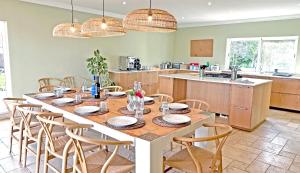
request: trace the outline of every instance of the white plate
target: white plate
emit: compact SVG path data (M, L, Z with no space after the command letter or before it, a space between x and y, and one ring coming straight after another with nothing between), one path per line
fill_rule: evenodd
M170 115L166 115L162 117L164 121L165 121L171 124L180 124L187 123L191 121L190 117L184 115L172 114L168 114Z
M61 104L71 103L75 101L75 99L71 98L61 98L53 100L53 103L58 104L58 105Z
M124 92L109 92L108 94L112 96L122 96L127 94Z
M170 109L176 110L180 110L187 109L189 106L187 104L177 103L170 103L169 106Z
M81 106L83 107L79 107L74 110L74 112L75 112L82 115L86 114L90 114L96 112L100 110L100 107L94 106Z
M144 97L144 102L149 102L154 100L154 98L150 97Z
M71 91L71 88L66 87L64 88L61 89L65 92L70 91Z
M136 123L137 123L138 120L137 119L133 117L123 116L119 116L115 117L108 119L107 123L113 126L118 127L123 127L132 125Z
M38 98L46 98L55 96L55 94L53 93L40 93L35 96Z

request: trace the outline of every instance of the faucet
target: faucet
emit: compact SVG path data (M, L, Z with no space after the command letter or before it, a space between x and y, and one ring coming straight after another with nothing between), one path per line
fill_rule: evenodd
M237 71L238 73L239 69L238 66L231 66L231 80L236 80L238 76Z

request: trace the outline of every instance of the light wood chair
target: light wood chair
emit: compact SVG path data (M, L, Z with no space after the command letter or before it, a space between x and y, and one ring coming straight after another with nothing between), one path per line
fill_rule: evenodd
M28 150L36 156L36 162L35 173L39 173L40 163L42 150L43 134L44 136L43 130L40 126L32 127L33 119L36 119L38 115L48 114L57 115L59 114L57 114L49 112L42 112L41 110L42 106L41 105L29 104L21 104L16 107L17 110L20 114L22 118L22 124L24 124L24 133L23 131L24 142L23 146L24 150L23 166L25 166L26 168L27 156ZM66 134L62 131L61 132L57 131L55 135L59 136ZM32 146L28 145L33 143L37 143L36 149L34 146Z
M57 78L42 78L38 80L39 84L39 89L43 87L50 86L64 86L66 85L64 80Z
M52 92L56 89L54 88L57 88L60 86L49 85L45 86L39 88L39 92Z
M201 111L207 112L209 109L209 104L203 101L199 100L192 99L188 99L186 100L181 100L177 102L180 103L184 103L188 105L189 105L189 107L193 109L197 109Z
M79 128L85 128L88 126L79 127L67 128L66 133L72 138L74 149L75 147L75 153L73 169L73 173L92 173L96 172L101 173L126 173L134 171L134 163L122 157L117 154L120 146L125 146L133 144L129 141L121 141L99 140L95 139L84 136L81 135ZM81 144L86 143L97 145L102 149L98 151L92 153L87 156L84 152ZM108 146L114 147L113 152L108 151ZM73 130L74 128L78 128L74 131Z
M120 86L106 86L108 87L103 87L102 90L105 90L106 89L110 91L111 92L116 92L123 91L123 88Z
M49 168L53 171L57 173L62 173L71 172L72 168L67 169L67 165L68 157L74 153L74 149L72 147L72 141L68 135L58 136L54 133L53 134L53 129L56 127L60 127L64 129L64 130L68 127L77 126L78 124L73 122L69 122L57 120L58 117L62 117L62 115L60 114L47 113L43 114L38 114L37 118L41 124L43 130L46 135L45 151L44 168L44 173L47 173ZM53 158L57 158L62 160L62 165L61 170L58 170L56 165L53 165L48 161ZM84 145L84 151L94 149L98 146L92 145Z
M19 162L21 162L22 154L22 144L23 130L20 130L24 127L21 123L22 118L16 109L17 106L22 104L27 100L23 98L4 98L3 100L6 107L9 113L10 117L10 135L9 150L10 154L12 150L12 142L14 138L19 144ZM39 123L37 122L33 122L30 127L34 127L39 125Z
M152 97L160 102L165 102L172 103L174 101L173 97L165 94L155 94L151 95L148 97Z
M186 148L173 155L167 159L164 156L163 163L163 168L164 172L166 172L173 168L189 173L212 173L217 172L221 173L223 168L222 167L222 149L229 135L232 131L232 129L229 125L219 124L204 124L203 127L214 128L215 132L214 136L212 136L197 138L177 137L173 138L173 141L178 143L186 147ZM215 152L210 151L203 148L198 147L191 145L195 142L206 142L208 141L215 141L216 148ZM169 167L168 169L165 169L165 165Z
M73 76L66 76L68 77L64 77L64 80L63 78L66 87L72 88L76 88L75 77Z
M124 92L128 95L130 91L131 93L132 89L128 90L127 90ZM142 92L143 96L147 95L146 94L146 93L143 89Z

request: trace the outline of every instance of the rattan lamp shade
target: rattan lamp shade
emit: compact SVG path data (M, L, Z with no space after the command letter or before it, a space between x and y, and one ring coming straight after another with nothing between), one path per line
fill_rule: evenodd
M61 37L78 38L89 38L90 36L81 32L81 24L77 23L65 23L55 26L55 28L53 30L53 36L56 37Z
M151 9L152 18L150 22L148 18L149 16L149 11L150 9L138 9L128 14L125 18L123 22L124 26L125 29L130 30L140 31L147 32L173 32L177 30L177 22L175 17L171 14L166 11L158 9Z
M125 35L126 32L125 31L122 24L122 21L116 18L106 16L104 17L94 18L90 19L82 24L82 26L81 30L83 34L86 34L91 36L92 37L103 37L120 36ZM106 27L104 30L102 27L103 19L104 19L106 26Z

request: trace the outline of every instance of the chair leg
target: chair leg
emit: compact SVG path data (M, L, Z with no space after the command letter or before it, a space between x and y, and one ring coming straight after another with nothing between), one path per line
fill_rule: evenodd
M49 153L47 148L45 148L45 154L44 158L45 156L44 161L44 173L48 173L48 165Z
M24 141L24 158L23 167L26 167L27 158L27 154L28 150L27 152L28 148L28 138L29 137L25 136Z
M63 156L62 163L62 170L61 168L62 173L67 173L67 160L68 156L64 155L66 156ZM74 172L74 169L73 170Z
M13 152L12 151L12 147L13 133L13 126L11 126L10 137L9 149L9 153Z
M165 173L165 165L166 157L164 155L163 158L162 169L162 173ZM172 143L171 142L171 144L172 144Z
M39 140L37 143L37 149L36 158L35 173L39 173L40 164L41 152L42 139L40 137Z
M23 161L22 160L22 155L23 149L22 151L23 147L23 130L20 130L19 143L19 162ZM23 128L22 124L20 129L24 129Z

